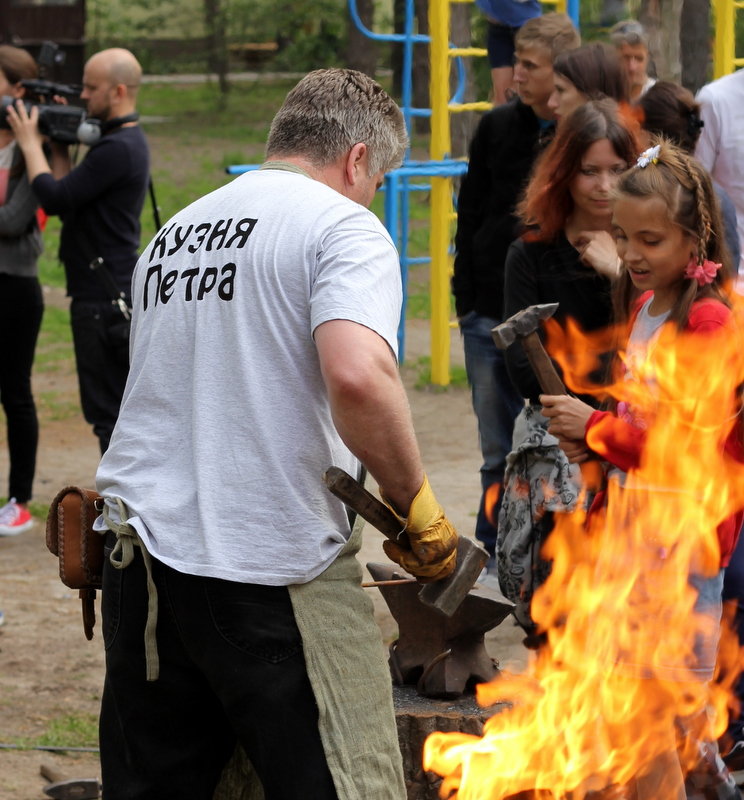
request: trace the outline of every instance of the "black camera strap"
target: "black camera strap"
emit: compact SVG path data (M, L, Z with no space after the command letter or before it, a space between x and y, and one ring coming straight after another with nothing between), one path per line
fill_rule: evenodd
M148 181L148 187L152 208L153 218L155 225L155 232L157 233L160 229L162 227L159 208L156 201L154 185L151 174Z
M111 274L102 257L99 256L92 259L89 264L89 268L98 276L104 287L111 297L113 304L117 305L125 320L131 320L131 310L126 302L126 296L123 292L119 290Z

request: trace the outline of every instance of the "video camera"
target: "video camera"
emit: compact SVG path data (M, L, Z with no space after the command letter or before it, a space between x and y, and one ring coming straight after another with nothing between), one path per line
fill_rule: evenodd
M83 88L79 86L56 83L41 78L20 81L26 91L23 102L28 113L36 105L39 115L38 122L40 132L55 142L67 144L74 144L78 142L77 129L87 114L82 107L54 102L57 96L73 100L78 99ZM52 42L43 42L37 61L42 75L47 67L61 63L64 59L64 54L60 52L58 46ZM16 103L14 98L4 95L0 100L0 128L8 129L7 114L7 107Z

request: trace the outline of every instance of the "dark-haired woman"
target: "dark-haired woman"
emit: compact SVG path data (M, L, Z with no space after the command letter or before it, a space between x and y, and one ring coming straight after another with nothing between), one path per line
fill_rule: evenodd
M12 536L27 530L33 524L27 503L31 499L38 440L38 422L31 387L31 373L35 348L43 312L42 294L37 275L37 261L43 246L36 215L37 203L27 180L22 155L10 130L0 130L0 339L3 343L3 357L0 361L0 398L6 417L10 469L9 474L8 502L0 508L0 536ZM7 45L0 45L0 95L21 98L25 92L20 81L38 76L34 59L25 50Z
M629 89L627 77L615 49L603 43L596 42L559 54L553 62L554 82L554 90L548 102L548 106L553 112L558 123L579 107L588 101L608 97L625 106L629 103Z
M518 211L528 231L510 247L506 262L504 319L534 304L559 303L554 317L563 327L570 320L588 333L609 327L612 317L611 284L621 267L611 235L611 193L620 175L636 160L638 147L634 134L619 115L616 102L606 99L587 102L563 120L554 140L537 163ZM537 557L543 541L553 527L551 512L571 510L576 504L581 486L581 474L577 465L570 465L556 438L547 433L547 423L539 404L540 386L519 341L509 348L505 357L511 380L528 403L516 421L512 451L507 459L507 471L498 531L499 578L502 590L516 603L515 617L530 634L535 630L528 612L532 592L545 579L549 567ZM598 375L586 378L601 383Z

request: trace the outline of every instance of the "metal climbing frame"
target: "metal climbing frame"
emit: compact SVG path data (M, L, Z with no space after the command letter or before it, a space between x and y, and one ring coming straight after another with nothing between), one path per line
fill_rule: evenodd
M713 0L713 7L715 26L715 37L714 42L713 65L714 78L719 78L734 71L738 68L744 66L744 57L736 58L736 24L737 12L744 7L744 0Z
M407 293L408 269L412 263L430 262L430 325L431 381L436 384L447 385L450 379L450 333L451 321L450 280L452 264L453 179L467 171L466 160L451 158L450 114L468 111L486 111L492 107L488 102L462 103L466 87L466 75L462 60L466 57L485 57L488 52L482 47L454 47L450 42L450 2L473 2L473 0L429 0L429 36L415 33L414 0L406 0L404 27L402 34L377 34L366 28L359 17L355 0L349 0L350 15L361 32L375 40L399 43L403 46L401 100L401 108L409 130L413 117L424 116L431 118L430 160L425 162L410 161L408 155L403 165L386 176L385 224L398 248L404 289L404 312ZM408 256L409 196L411 191L430 191L430 227L429 256L414 258ZM430 109L413 108L412 100L413 47L417 43L428 43L430 47ZM548 0L545 4L571 16L578 26L578 0ZM450 99L450 77L454 65L458 86ZM403 318L399 332L400 352L404 354L405 326ZM419 178L430 178L430 186L414 182Z

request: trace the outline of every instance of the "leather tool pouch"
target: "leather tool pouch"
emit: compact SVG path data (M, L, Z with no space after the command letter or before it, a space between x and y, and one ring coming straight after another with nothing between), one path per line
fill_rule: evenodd
M58 557L60 579L69 588L78 589L82 603L83 625L86 638L92 640L95 621L95 606L96 590L101 588L104 559L104 535L93 530L93 523L102 510L103 498L93 490L69 486L61 490L52 501L47 518L46 529L46 544L52 554Z

